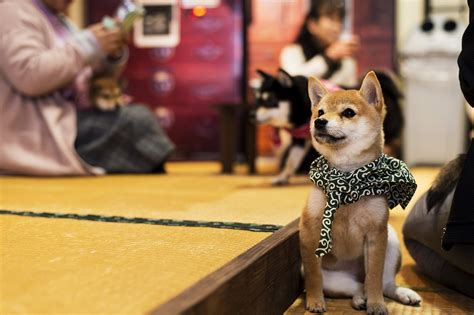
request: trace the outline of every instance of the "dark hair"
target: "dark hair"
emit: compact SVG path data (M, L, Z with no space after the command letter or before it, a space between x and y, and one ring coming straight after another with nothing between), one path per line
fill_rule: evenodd
M336 17L343 20L345 16L345 11L344 0L312 0L311 3L310 9L308 13L307 18L312 18L316 20L323 16L327 16Z
M337 17L343 21L345 14L344 0L312 0L311 3L310 9L302 25L299 33L295 41L298 44L302 47L306 60L310 59L314 56L323 52L325 48L320 44L315 42L312 35L309 31L307 25L309 20L320 20L318 19L324 16Z

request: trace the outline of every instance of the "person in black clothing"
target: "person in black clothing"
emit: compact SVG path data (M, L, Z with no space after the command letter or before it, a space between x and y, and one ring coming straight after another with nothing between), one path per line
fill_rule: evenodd
M357 36L352 36L342 39L343 21L345 14L344 1L340 0L320 0L316 1L311 1L311 7L302 25L295 42L284 47L280 55L280 66L291 75L315 76L321 79L327 80L334 84L349 87L354 87L357 83L357 72L355 60L353 58L359 49L359 40Z
M459 157L443 168L430 190L419 199L410 213L405 222L403 229L405 244L422 272L441 283L464 294L474 298L474 139L471 138L470 148L466 154ZM470 11L469 24L464 34L462 42L462 51L458 59L460 85L464 95L470 106L474 107L474 15L472 11L474 4L474 0L468 0Z
M449 249L456 244L474 244L474 139L471 138L470 148L467 154L461 175L455 192L450 214L443 239L443 248ZM458 59L460 85L464 95L471 107L474 107L474 12L472 12L474 5L474 0L468 0L468 3L470 11L469 24L464 34L462 42L462 51Z

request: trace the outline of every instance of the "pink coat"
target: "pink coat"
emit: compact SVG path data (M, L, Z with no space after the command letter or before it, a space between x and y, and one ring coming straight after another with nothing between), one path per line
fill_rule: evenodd
M76 133L76 111L73 104L65 100L58 91L73 82L78 73L90 64L92 55L76 40L70 40L59 46L54 30L45 15L33 4L32 0L0 0L0 173L40 175L80 175L101 173L101 169L89 166L79 157L74 148Z

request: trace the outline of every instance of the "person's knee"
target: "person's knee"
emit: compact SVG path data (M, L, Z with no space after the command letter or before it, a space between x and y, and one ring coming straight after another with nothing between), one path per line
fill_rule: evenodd
M410 212L406 218L402 228L402 232L405 237L411 238L415 238L417 231L420 227L419 226L420 221L422 220L426 213L426 192L417 200L415 204L410 211Z
M132 104L121 108L121 120L124 125L123 127L132 130L142 130L147 129L153 126L155 129L158 124L158 120L152 111L146 106L141 104Z
M122 107L122 111L125 115L139 119L144 119L155 118L155 116L153 112L145 105L141 104L133 104L126 106Z

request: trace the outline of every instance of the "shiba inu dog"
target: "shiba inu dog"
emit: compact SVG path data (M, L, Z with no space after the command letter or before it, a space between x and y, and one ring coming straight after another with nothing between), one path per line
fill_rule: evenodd
M121 85L118 79L112 76L100 76L92 78L90 85L89 91L89 95L92 105L97 108L104 111L108 111L113 110L125 104L124 97Z
M374 194L369 195L364 192L353 202L340 203L328 233L323 231L327 223L326 211L333 201L328 198L332 193L330 185L323 189L317 183L311 190L300 220L300 244L305 277L306 307L310 312L322 312L326 310L324 295L335 297L352 297L352 304L355 309L367 309L367 314L388 314L383 295L408 305L418 305L421 301L420 296L411 289L395 286L395 276L401 264L399 244L395 231L388 224L389 209L390 200L376 190ZM369 72L363 80L360 90L345 90L328 92L325 86L316 78L310 78L308 90L312 105L311 130L311 139L315 149L323 156L317 160L325 161L330 174L353 174L371 165L376 165L383 157L391 160L390 164L404 165L404 163L383 154L384 137L383 126L385 107L381 87L374 72ZM370 177L352 177L347 189L348 198L352 196L351 187L360 185L364 187L375 181ZM316 255L328 234L331 242L323 256ZM383 182L377 189L384 187L388 183ZM339 189L339 183L332 188ZM409 201L403 201L402 208Z

